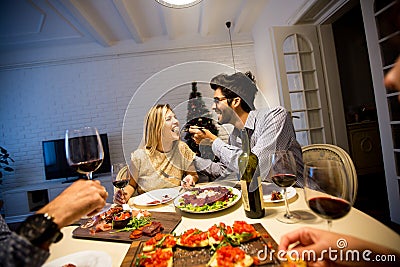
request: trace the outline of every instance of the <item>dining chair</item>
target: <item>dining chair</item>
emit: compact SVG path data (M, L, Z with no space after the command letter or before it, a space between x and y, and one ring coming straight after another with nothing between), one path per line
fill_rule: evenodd
M358 183L357 174L354 164L351 158L347 152L343 149L335 145L329 144L313 144L307 145L302 147L303 158L303 162L306 163L310 161L316 161L326 159L331 159L339 161L343 163L346 172L349 177L353 182L354 190L353 200L355 201L358 187Z
M121 169L118 173L117 176L118 178L123 177L129 175L130 177L130 173L129 170L127 165L122 168ZM129 173L127 173L128 171Z

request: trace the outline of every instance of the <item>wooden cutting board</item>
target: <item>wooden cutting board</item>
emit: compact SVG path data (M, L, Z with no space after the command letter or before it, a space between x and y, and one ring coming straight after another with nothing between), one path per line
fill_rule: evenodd
M174 249L174 260L173 266L180 266L184 267L189 266L193 267L196 266L206 266L211 256L210 253L210 247L195 249L176 246ZM261 237L255 240L245 243L240 246L245 252L251 256L257 256L258 251L262 250L265 253L265 247L269 247L267 251L275 250L274 251L278 251L278 245L274 239L269 234L265 228L259 223L253 224L254 228L261 234ZM128 267L135 266L135 261L139 254L142 253L143 246L145 242L137 241L133 241L120 267ZM261 261L259 266L281 266L279 261L274 253L270 260L269 256L263 261ZM262 252L261 256L265 256Z
M102 232L98 232L94 234L91 234L89 229L85 228L81 228L79 225L72 233L74 238L90 239L95 240L111 241L124 242L130 243L133 241L144 241L149 239L152 237L143 236L140 238L133 240L129 238L130 232L116 232L113 230ZM159 212L151 211L152 217L152 221L156 221L161 222L164 229L161 233L171 233L182 219L181 213L171 212Z

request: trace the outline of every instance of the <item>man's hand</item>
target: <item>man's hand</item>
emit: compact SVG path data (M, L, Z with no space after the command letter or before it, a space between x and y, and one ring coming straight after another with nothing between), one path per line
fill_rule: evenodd
M90 216L95 214L101 210L105 206L108 195L106 190L99 181L91 180L78 180L71 185L58 196L44 207L36 213L47 213L54 217L54 222L61 228L70 224L78 220L83 216L88 215Z
M200 128L196 126L190 126L189 131L192 135L193 140L198 144L206 142L211 142L207 145L209 145L218 137L213 134L207 129L203 128Z

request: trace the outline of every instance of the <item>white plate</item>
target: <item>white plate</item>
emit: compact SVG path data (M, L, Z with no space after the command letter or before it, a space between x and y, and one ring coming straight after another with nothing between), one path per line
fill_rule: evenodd
M190 210L183 208L180 207L180 200L181 200L183 195L191 194L191 192L189 191L184 193L175 199L174 202L175 207L176 207L181 210L190 213L210 213L226 209L236 204L241 198L241 191L238 190L238 189L228 186L221 186L232 190L233 194L234 194L237 196L235 200L229 203L228 204L228 205L221 208L220 209L203 211L196 211ZM216 186L203 186L199 188L210 187L218 187Z
M88 251L83 251L71 254L54 260L43 265L42 267L60 267L67 264L73 264L78 267L112 267L112 260L111 256L106 253L102 251L98 251L86 250Z
M176 198L179 194L179 190L175 188L166 188L164 189L160 189L151 191L140 195L135 197L133 203L133 204L143 206L151 206L163 204L167 203Z
M273 183L268 183L262 182L263 192L263 196L264 202L266 202L275 203L284 201L284 199L278 200L271 200L271 197L272 191L276 191L281 192L281 193L283 197L283 189L279 187ZM296 195L296 189L292 187L288 187L287 190L287 196L288 200L292 198Z

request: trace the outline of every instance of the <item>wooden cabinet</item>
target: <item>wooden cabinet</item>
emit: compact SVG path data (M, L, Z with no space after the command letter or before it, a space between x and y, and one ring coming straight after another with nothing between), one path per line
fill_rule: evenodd
M366 174L375 173L383 171L383 163L381 146L378 126L377 122L362 122L360 123L356 123L348 124L347 127L349 140L350 154L353 161L355 165L358 175L362 175Z

